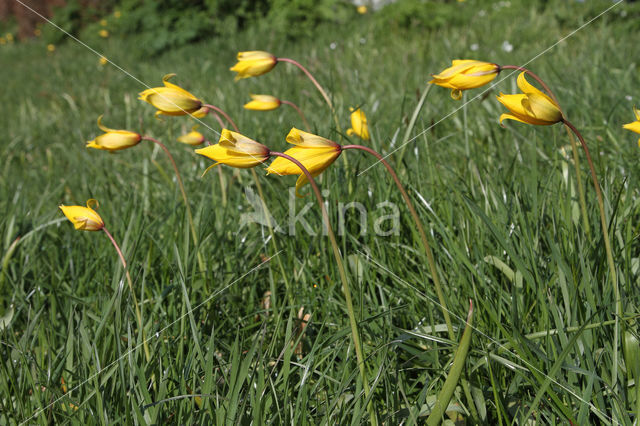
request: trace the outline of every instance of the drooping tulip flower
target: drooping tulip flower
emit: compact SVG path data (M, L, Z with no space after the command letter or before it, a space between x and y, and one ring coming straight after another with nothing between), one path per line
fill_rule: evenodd
M255 95L251 94L250 96L252 100L244 105L245 109L256 111L270 111L279 108L282 102L277 98L273 96L267 95Z
M190 114L200 110L203 105L202 101L189 92L176 85L167 81L176 74L168 74L163 77L164 87L158 87L145 90L139 94L139 99L149 103L157 109L156 115L163 115L178 116Z
M451 97L456 100L462 99L462 91L479 87L489 83L495 78L500 71L499 64L473 60L452 60L452 66L444 70L438 74L432 75L433 79L428 83L451 89Z
M517 85L524 94L513 94L505 95L501 93L497 98L510 112L501 115L499 120L502 125L502 120L509 119L514 120L529 124L538 125L551 125L563 121L563 116L559 105L547 95L526 81L525 72L521 72L517 79Z
M639 110L634 107L634 112L636 119L636 121L623 125L623 128L640 134L640 110ZM638 141L639 147L640 145L640 138Z
M86 148L93 148L112 152L128 148L137 145L142 140L142 136L137 133L125 130L114 130L102 125L101 120L103 116L100 115L97 121L98 127L105 132L105 133L96 137L92 140L87 142Z
M370 138L368 129L367 120L365 113L359 108L354 110L354 108L350 108L351 113L350 117L351 121L351 128L347 130L347 135L352 135L354 134L364 140L369 140Z
M235 80L263 75L273 69L278 62L276 57L270 53L262 51L247 51L245 52L238 52L237 57L238 63L229 69L237 73Z
M105 227L104 222L100 216L92 207L92 205L98 206L97 200L93 199L89 199L87 202L86 207L80 206L68 206L60 205L59 207L65 215L73 224L76 230L95 231L100 231Z
M194 151L217 162L205 170L205 173L219 164L224 164L232 167L241 168L252 168L262 163L268 159L270 155L270 151L266 146L247 137L239 133L231 131L223 128L218 144L213 145Z
M195 125L190 132L179 137L177 139L179 142L193 146L196 146L201 144L205 141L205 137L201 133L196 130L199 126Z
M299 161L310 173L314 177L320 174L336 160L341 153L342 149L340 145L328 139L294 128L293 127L286 138L286 142L296 145L283 153ZM278 157L267 167L267 172L280 175L300 175L296 183L296 195L300 196L299 191L301 187L308 183L308 179L298 166L284 158Z

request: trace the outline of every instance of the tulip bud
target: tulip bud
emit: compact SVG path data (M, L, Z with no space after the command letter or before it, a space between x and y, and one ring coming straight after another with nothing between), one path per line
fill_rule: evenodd
M273 69L277 63L277 58L270 53L262 51L247 51L245 52L238 52L237 57L238 63L229 69L237 73L235 80L263 75Z
M142 136L137 133L124 130L114 130L102 125L101 120L103 116L102 115L98 117L97 121L99 128L105 132L103 135L97 136L94 140L88 141L86 147L110 151L112 152L128 148L136 145L142 140Z
M98 213L90 207L93 205L98 206L97 200L93 199L89 199L87 202L87 207L79 206L68 206L60 205L59 207L65 215L74 225L75 229L79 230L94 231L98 231L104 228L104 222Z
M168 74L163 77L164 87L151 88L139 93L139 99L149 103L157 109L156 115L162 115L179 116L194 113L202 108L203 102L187 91L178 86L167 81L176 74Z

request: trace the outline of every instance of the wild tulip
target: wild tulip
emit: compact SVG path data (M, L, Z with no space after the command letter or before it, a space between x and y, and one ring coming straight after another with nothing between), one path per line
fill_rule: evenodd
M103 229L105 225L104 222L100 216L91 206L93 205L97 206L98 204L97 200L93 199L89 199L87 202L86 207L80 206L68 206L60 205L59 207L67 218L72 222L76 230L95 231L99 231Z
M636 121L623 125L623 128L640 134L640 110L639 110L634 107L634 112L636 119ZM638 141L639 147L640 145L640 138Z
M168 74L163 77L164 87L151 88L139 93L139 99L149 103L157 109L156 115L165 115L176 116L187 115L199 111L203 106L203 102L192 94L178 86L167 81L176 74Z
M278 62L276 57L270 53L262 51L246 51L237 53L237 64L229 69L237 73L235 80L263 75L273 69Z
M125 149L137 145L142 140L142 136L137 133L125 130L114 130L102 125L101 121L103 116L100 115L97 121L98 127L105 132L105 133L88 142L87 143L86 147L95 149L106 150L112 152Z
M366 115L364 113L360 108L354 110L354 108L350 108L351 113L350 117L351 121L351 128L347 130L347 135L352 135L354 134L364 140L369 140L370 138L368 128Z
M340 145L328 139L294 128L293 127L286 138L286 142L296 145L283 153L298 161L310 172L311 176L316 177L334 162L340 155L342 150ZM308 179L299 167L286 159L278 156L267 168L267 172L279 175L300 175L296 183L296 195L300 196L299 191L301 187L308 183Z
M479 87L489 83L495 78L500 71L500 66L494 63L472 60L453 60L451 67L447 68L438 74L432 75L433 79L428 83L451 89L451 97L456 100L462 99L462 91Z
M205 173L219 164L222 164L237 168L252 168L266 161L270 156L270 151L266 146L247 137L239 133L231 131L223 128L218 144L213 145L194 151L217 162L205 170Z
M501 115L499 119L501 124L503 120L508 119L514 120L529 124L538 125L551 125L563 121L563 115L558 104L546 94L536 88L526 81L525 72L521 72L517 79L517 86L525 93L505 95L501 93L497 98L510 112Z
M255 95L251 94L250 96L252 100L244 105L245 109L257 111L270 111L279 108L282 102L277 98L273 96L267 95Z
M198 127L196 124L189 133L183 135L177 138L178 141L187 145L196 146L201 144L205 141L205 137L201 133L196 130Z

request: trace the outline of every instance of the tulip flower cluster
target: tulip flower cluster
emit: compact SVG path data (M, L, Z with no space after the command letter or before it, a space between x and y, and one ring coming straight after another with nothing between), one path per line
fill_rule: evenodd
M395 172L381 155L368 146L338 143L319 135L292 127L285 139L292 147L283 152L276 151L242 133L225 111L169 81L176 74L167 74L162 78L163 86L147 89L139 93L139 99L155 108L155 116L187 116L200 120L211 114L216 117L221 127L220 136L217 143L210 145L196 125L187 133L177 138L180 143L194 147L207 143L204 147L195 149L195 153L214 161L202 175L219 165L242 169L251 169L266 165L266 174L281 176L296 175L295 191L297 196L302 196L301 189L309 183L318 201L329 235L343 285L359 369L364 383L365 395L369 395L363 356L348 283L339 248L336 242L320 192L314 179L334 164L345 150L356 149L372 154L386 168L407 205L417 229L450 338L455 338L440 280L440 273L435 266L434 257L419 217L407 193ZM499 124L511 119L526 124L546 126L562 123L578 137L586 154L599 203L603 235L613 282L617 284L611 252L601 193L587 145L581 135L567 118L554 95L537 75L521 67L474 60L453 60L451 66L434 75L429 83L450 89L452 99L461 99L463 91L478 88L491 83L504 69L520 70L516 83L522 93L498 95L497 99L508 111L499 116ZM197 234L186 192L176 164L167 147L155 138L128 130L116 130L103 126L101 115L96 122L103 133L87 142L86 148L115 152L136 146L143 141L155 142L168 156L176 175L183 199L195 246L199 249ZM310 79L325 100L336 121L336 130L340 131L340 119L328 94L306 68L292 59L279 57L264 51L238 52L237 63L230 70L236 72L235 80L260 76L273 70L278 63L283 62L296 66ZM126 263L118 246L105 227L105 223L93 207L98 203L91 198L85 207L60 205L61 210L77 230L104 231L112 241L125 268ZM270 95L251 95L251 101L244 105L245 109L253 111L276 111L283 103L296 109L308 131L310 126L300 108L295 103ZM350 125L343 139L355 136L366 142L372 138L367 118L361 107L351 107L349 117ZM640 133L640 112L634 108L636 121L624 125L625 129ZM541 91L527 80L527 74L545 89ZM202 271L207 269L198 251ZM230 125L228 129L222 118Z

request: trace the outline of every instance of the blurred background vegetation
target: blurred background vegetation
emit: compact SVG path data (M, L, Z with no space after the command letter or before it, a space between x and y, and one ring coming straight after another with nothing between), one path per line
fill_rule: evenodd
M47 44L57 44L68 41L66 35L53 26L47 26L20 2L35 10L69 33L89 43L100 38L118 37L134 43L144 55L158 55L172 48L218 36L226 38L251 28L260 32L270 31L274 36L288 39L313 38L319 25L324 24L348 26L358 13L382 12L375 14L375 26L379 31L434 30L445 27L468 25L476 16L476 7L483 3L471 0L403 0L399 1L297 0L108 0L101 1L83 0L0 0L0 44L41 35ZM550 9L557 9L553 14L560 25L573 23L571 8L558 8L557 2L542 0L532 3L526 0L513 0L486 3L486 18L490 19L493 13L504 13L505 5L512 14L522 13L520 6L535 6L541 14ZM640 28L640 8L626 8L630 13L615 16L616 20L622 21L621 31L632 31ZM583 1L584 19L588 20L600 11L599 2ZM461 7L474 2L474 7Z

